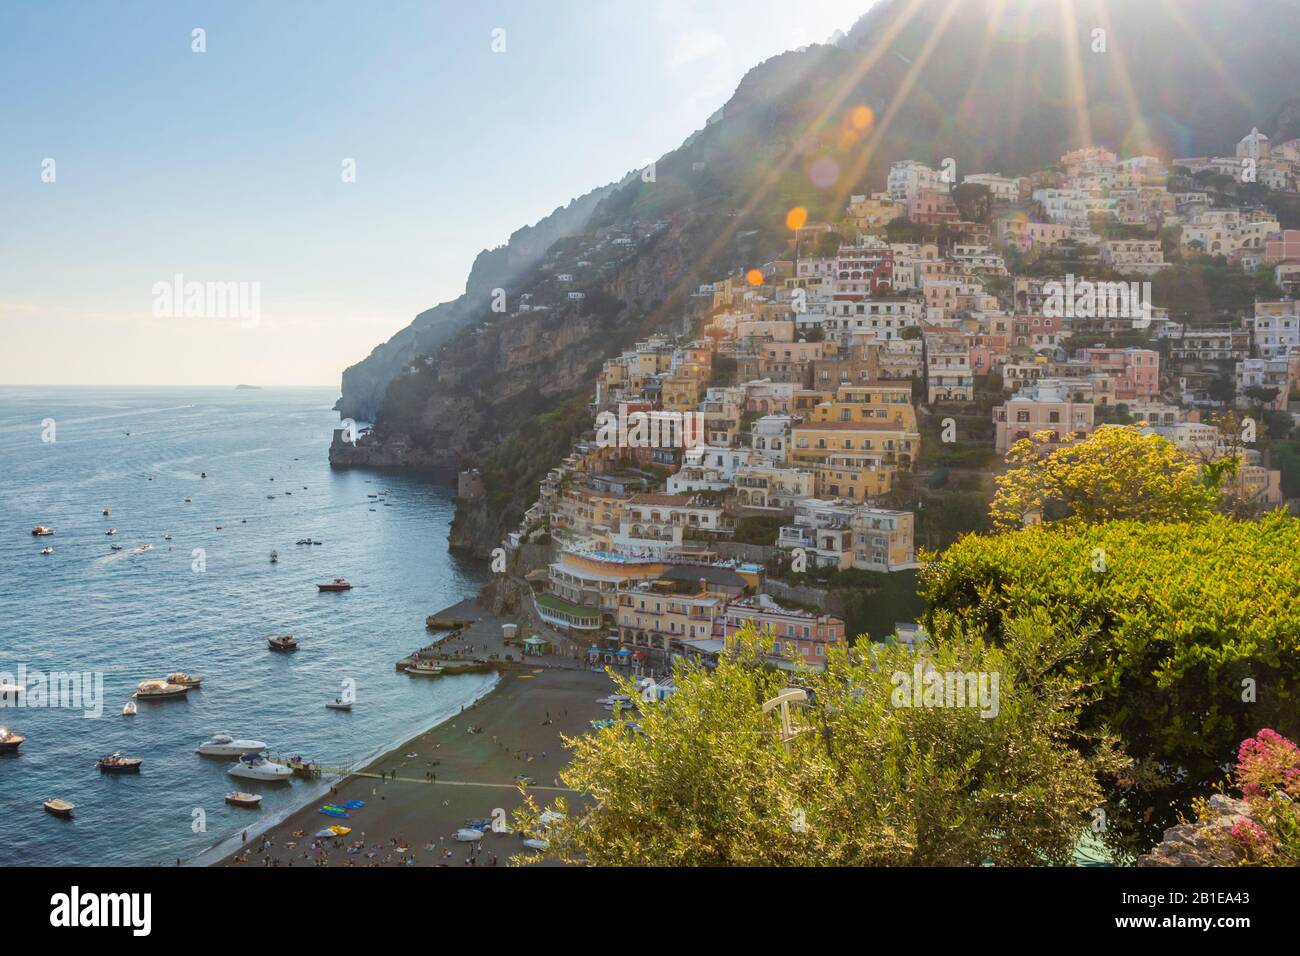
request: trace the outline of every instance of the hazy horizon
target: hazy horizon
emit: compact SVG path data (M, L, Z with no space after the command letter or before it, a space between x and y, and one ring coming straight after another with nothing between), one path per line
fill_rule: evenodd
M766 58L848 29L873 0L811 0L799 6L758 0L739 18L730 4L673 0L649 6L626 0L593 6L565 0L542 9L490 2L453 18L448 3L390 3L378 11L339 3L210 9L191 3L130 10L77 6L76 29L69 29L64 4L0 8L0 78L25 93L7 106L6 146L0 161L0 316L9 346L0 358L0 381L14 385L261 385L338 387L340 374L426 309L460 295L474 257L573 199L675 148L728 99L744 73ZM256 305L256 321L191 316L159 306L160 287L234 286ZM498 29L504 30L504 53L491 49Z

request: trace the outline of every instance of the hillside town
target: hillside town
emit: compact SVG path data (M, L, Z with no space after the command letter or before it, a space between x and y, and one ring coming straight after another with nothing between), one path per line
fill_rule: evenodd
M1234 456L1241 464L1226 477L1239 501L1260 511L1284 504L1282 475L1256 445L1254 413L1286 415L1300 376L1300 230L1285 229L1263 205L1216 205L1217 185L1258 183L1294 194L1300 181L1300 140L1275 144L1253 129L1229 157L1123 159L1098 146L1070 151L1051 168L1018 178L984 171L958 177L950 160L936 168L910 159L893 163L882 191L850 197L838 222L812 222L801 208L789 211L790 246L784 256L699 287L694 296L704 320L684 335L654 334L606 362L593 386L594 426L549 473L506 549L516 556L529 543L551 544L547 564L525 569L538 619L588 646L593 662L661 670L678 658L714 661L746 621L771 634L771 662L819 666L833 646L854 638L808 577L856 573L884 576L915 570L927 488L941 495L964 459L968 486L984 489L1014 443L1029 438L1067 443L1111 425L1141 423L1201 462ZM1172 266L1168 259L1209 262L1269 282L1281 294L1199 321L1152 302L1152 280ZM564 271L553 282L569 300L583 296L581 277ZM893 639L925 640L917 625L898 620ZM478 475L461 474L461 496L475 495ZM638 239L620 235L605 253L615 256ZM518 309L546 308L526 292Z

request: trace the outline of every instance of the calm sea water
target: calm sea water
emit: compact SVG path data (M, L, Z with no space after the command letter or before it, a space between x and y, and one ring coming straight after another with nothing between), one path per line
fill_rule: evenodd
M447 553L452 489L444 480L382 473L330 472L325 452L337 421L330 389L144 389L0 387L0 568L0 673L16 674L21 663L31 671L102 672L104 687L103 717L86 719L79 709L2 708L0 723L28 737L16 756L0 757L0 841L8 864L90 865L171 863L303 802L310 784L270 785L228 777L228 763L194 755L194 747L218 731L266 741L273 751L304 754L329 766L362 760L449 715L484 692L494 678L480 674L416 681L394 671L394 662L428 640L424 617L477 592L484 569ZM203 686L179 702L142 703L134 718L120 713L139 681L179 670L204 676ZM97 757L115 750L145 758L140 775L103 776L93 766ZM227 807L222 795L236 788L264 794L260 812ZM346 678L355 681L357 702L351 714L325 710ZM78 805L74 821L46 815L40 803L56 795ZM303 645L295 655L272 653L265 638L291 632ZM318 594L315 583L345 576L356 588L343 594ZM37 523L55 527L54 537L32 537ZM295 546L304 537L320 539L322 547Z

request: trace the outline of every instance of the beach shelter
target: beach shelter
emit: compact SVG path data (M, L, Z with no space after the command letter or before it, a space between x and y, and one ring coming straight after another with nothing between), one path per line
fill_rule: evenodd
M549 641L536 635L532 635L523 640L523 653L527 655L540 656L548 652L550 643Z

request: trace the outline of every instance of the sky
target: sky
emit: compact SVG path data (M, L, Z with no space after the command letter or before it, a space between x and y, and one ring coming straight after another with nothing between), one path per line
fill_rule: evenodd
M338 385L340 373L427 308L460 295L475 255L580 195L675 148L727 100L746 70L773 55L847 31L873 0L483 0L404 2L46 2L0 4L0 384Z

